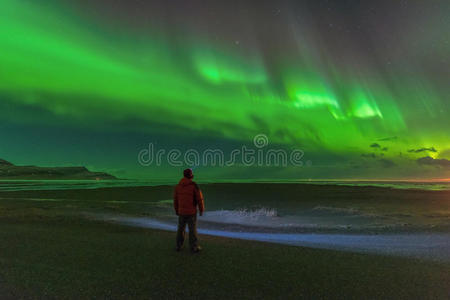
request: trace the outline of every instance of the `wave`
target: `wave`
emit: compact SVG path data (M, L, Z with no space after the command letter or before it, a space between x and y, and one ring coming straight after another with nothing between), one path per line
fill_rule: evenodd
M300 215L280 215L275 208L262 207L262 208L250 210L248 209L224 210L209 211L205 212L204 216L200 218L200 222L204 222L213 224L232 225L239 225L257 228L273 228L282 230L287 229L291 230L298 229L338 229L364 226L374 222L373 216L366 215L355 209L351 209L327 207L317 207Z
M277 217L278 215L277 210L273 208L268 208L262 207L262 208L251 210L244 208L233 210L219 210L215 211L207 212L208 216L227 217L235 217L250 218L254 219L256 218L273 217Z
M367 229L374 230L391 230L400 229L405 230L409 228L431 228L438 225L446 225L445 221L448 220L448 215L444 215L432 216L436 219L443 221L439 223L432 223L422 220L413 214L405 213L390 214L386 213L377 214L351 207L315 206L316 207L292 214L286 215L278 213L277 209L273 208L264 207L257 209L247 209L225 210L208 211L198 220L202 223L207 223L211 226L215 224L221 228L225 226L231 228L239 228L235 226L244 226L249 230L259 230L261 229L291 232L309 230L363 230Z
M205 212L201 220L202 222L206 222L226 224L233 224L251 226L257 226L276 227L285 225L284 222L284 218L280 217L276 209L272 208L264 208L254 209L252 210L244 208L233 210L223 210L209 211Z

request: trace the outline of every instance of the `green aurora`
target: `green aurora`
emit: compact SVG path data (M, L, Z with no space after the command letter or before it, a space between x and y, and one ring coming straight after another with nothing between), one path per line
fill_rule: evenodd
M283 35L284 45L270 45L255 37L264 33L257 10L238 24L248 24L234 41L228 31L217 32L204 26L194 26L190 17L166 26L161 21L138 26L131 16L121 19L114 18L113 13L91 12L105 5L100 1L95 5L57 1L2 0L0 7L0 94L2 119L0 157L21 164L67 165L82 164L97 170L111 172L119 177L140 178L173 177L179 169L167 166L145 168L137 164L136 157L139 150L150 142L157 142L162 147L197 145L201 148L232 148L241 144L249 144L256 134L267 134L272 147L302 149L313 166L301 168L245 168L237 166L226 168L205 167L204 175L213 178L399 178L449 178L450 141L449 102L450 89L448 68L450 26L448 20L449 5L441 2L420 19L416 19L418 27L403 25L391 31L403 34L401 39L392 38L394 49L387 51L385 45L375 45L374 55L366 55L363 39L347 34L340 37L342 45L334 42L333 33L324 33L317 20L301 7L294 9L302 19L286 13L282 21L277 33ZM423 157L431 157L427 164L421 164ZM76 135L74 140L57 136ZM37 141L29 136L41 136ZM175 15L184 15L177 9Z

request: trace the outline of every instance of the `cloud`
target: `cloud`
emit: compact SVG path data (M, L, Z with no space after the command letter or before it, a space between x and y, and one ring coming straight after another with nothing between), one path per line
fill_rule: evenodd
M392 167L396 165L393 161L386 159L380 159L379 161L382 165L383 167L388 168Z
M373 143L369 146L372 148L380 149L382 151L388 151L388 147L383 147L379 144L377 143Z
M429 148L425 148L413 149L406 150L409 152L412 153L417 153L427 151L433 152L437 152L437 150L433 147Z
M389 137L378 139L378 141L392 141L397 140L397 136L392 136L394 137Z
M422 165L429 165L443 167L450 168L450 160L444 159L435 159L429 156L425 156L427 157L423 157L416 160L417 162L418 163Z

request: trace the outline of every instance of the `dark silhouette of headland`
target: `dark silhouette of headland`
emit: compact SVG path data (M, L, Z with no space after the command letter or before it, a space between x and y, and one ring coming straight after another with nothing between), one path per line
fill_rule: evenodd
M4 180L7 179L13 179L48 180L111 180L118 179L114 176L104 172L93 172L82 166L68 167L54 167L28 166L19 166L0 158L0 179Z

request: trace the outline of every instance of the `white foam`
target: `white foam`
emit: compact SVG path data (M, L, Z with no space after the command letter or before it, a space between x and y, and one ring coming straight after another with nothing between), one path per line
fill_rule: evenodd
M281 219L278 215L276 209L264 208L253 210L244 209L230 210L223 210L211 211L205 212L202 218L202 221L227 224L237 224L242 225L255 226L265 224L268 226L280 225Z
M333 210L328 209L324 210L321 207L319 213L313 213L319 211L315 207L312 214L309 212L305 215L288 215L280 216L276 209L263 207L258 209L250 210L246 209L207 211L201 219L202 222L206 222L222 224L237 225L241 225L251 227L260 227L280 229L293 228L344 228L366 226L370 227L373 222L373 218L368 218L364 215L357 215L354 210L351 210L352 214L348 214L337 216ZM356 215L361 217L365 220L355 220ZM338 209L339 213L342 210Z

